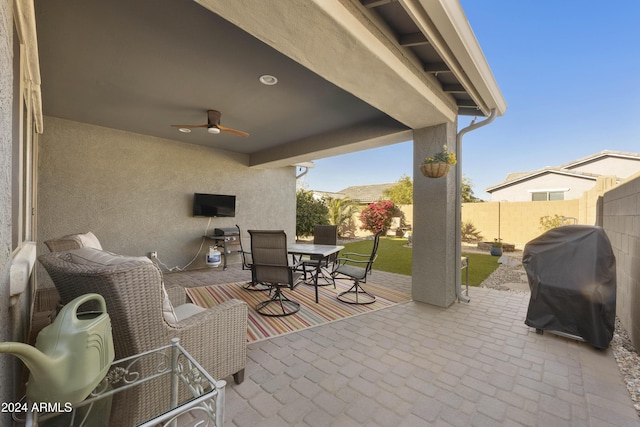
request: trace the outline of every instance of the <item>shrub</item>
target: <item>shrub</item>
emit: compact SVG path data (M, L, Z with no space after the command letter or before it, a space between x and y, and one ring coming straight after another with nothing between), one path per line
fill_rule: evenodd
M328 224L328 207L320 200L316 200L313 196L312 192L300 189L296 195L296 235L299 237L312 235L314 230L315 225L323 225Z
M480 233L471 222L462 222L461 229L461 240L465 242L474 242L481 241L483 237Z
M553 216L544 216L540 218L539 222L541 231L547 231L553 228L560 227L563 223L563 217L557 214Z
M385 233L391 225L392 219L396 214L398 209L394 203L390 201L380 201L371 203L361 211L360 219L362 223L361 229L367 230L376 233L381 230Z

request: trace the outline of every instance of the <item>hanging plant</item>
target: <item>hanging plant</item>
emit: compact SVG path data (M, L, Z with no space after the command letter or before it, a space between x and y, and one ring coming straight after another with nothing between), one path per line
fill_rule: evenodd
M446 145L443 145L443 151L439 152L432 156L425 158L420 168L423 175L432 178L439 178L445 176L449 171L451 167L457 163L456 156L454 152L449 152Z

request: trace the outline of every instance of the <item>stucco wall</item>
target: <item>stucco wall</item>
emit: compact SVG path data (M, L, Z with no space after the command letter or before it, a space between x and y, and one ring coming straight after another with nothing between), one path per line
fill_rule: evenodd
M216 227L233 227L236 223L243 229L243 241L249 244L247 229L285 229L290 241L295 241L295 169L291 167L264 170L248 168L248 155L234 153L54 118L45 117L45 132L40 139L38 201L39 253L46 252L45 240L71 233L93 231L105 250L128 255L141 256L156 250L161 261L170 267L184 266L197 255L209 220L192 216L193 192L236 195L236 218L213 218L208 228L210 234ZM204 253L212 241L205 241L202 251L190 268L205 267Z
M531 191L565 189L569 189L564 194L564 200L568 200L580 198L584 192L592 188L595 184L595 180L568 176L564 175L548 173L529 180L500 189L491 193L491 201L501 201L520 202L531 201Z
M455 173L449 172L446 177L435 179L422 177L420 170L420 162L414 162L414 172L413 250L412 265L412 296L414 300L447 308L456 299L456 283L460 283L460 262L456 254L459 247L459 241L456 237L459 219L456 213L457 198L456 193L460 186ZM448 149L455 152L457 123L449 123L414 131L413 159L424 159L439 151L443 145L447 145Z
M616 259L617 283L617 301L616 314L629 334L636 349L640 349L640 173L603 195L603 226L611 242Z
M570 169L577 171L591 173L599 175L609 175L614 174L620 178L626 178L640 172L640 159L628 159L612 157L605 157L596 161L587 163Z
M12 238L11 233L11 167L12 115L13 71L12 67L13 59L13 28L12 1L4 0L0 2L0 95L0 149L0 341L12 341L10 325L11 321L9 311L9 265L11 253ZM0 402L11 402L15 401L13 386L15 381L13 375L14 360L10 355L1 354L0 360ZM11 425L11 413L0 413L0 425Z

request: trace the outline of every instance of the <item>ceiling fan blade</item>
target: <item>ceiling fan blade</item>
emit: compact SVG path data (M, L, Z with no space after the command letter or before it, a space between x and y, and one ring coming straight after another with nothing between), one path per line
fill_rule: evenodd
M249 133L242 131L226 127L223 126L218 124L219 125L216 125L220 130L230 134L242 137L248 137Z
M210 126L208 124L198 125L179 125L175 124L177 125L171 125L172 127L183 128L199 128L206 127Z

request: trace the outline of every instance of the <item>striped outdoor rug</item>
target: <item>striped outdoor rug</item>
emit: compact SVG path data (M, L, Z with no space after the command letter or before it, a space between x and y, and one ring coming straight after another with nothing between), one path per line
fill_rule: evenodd
M319 304L315 303L314 287L302 284L296 287L294 291L288 290L284 291L287 296L301 304L300 312L292 315L283 317L273 317L261 316L255 311L255 307L258 302L268 299L267 292L249 291L243 289L245 282L184 289L194 303L200 306L209 308L227 300L235 298L247 302L249 308L248 317L248 342L257 341L283 334L301 330L314 326L391 306L411 299L410 295L370 283L364 284L363 288L377 297L375 303L364 305L355 305L343 303L336 299L337 293L344 291L351 287L351 283L337 281L337 290L330 286L319 287Z

